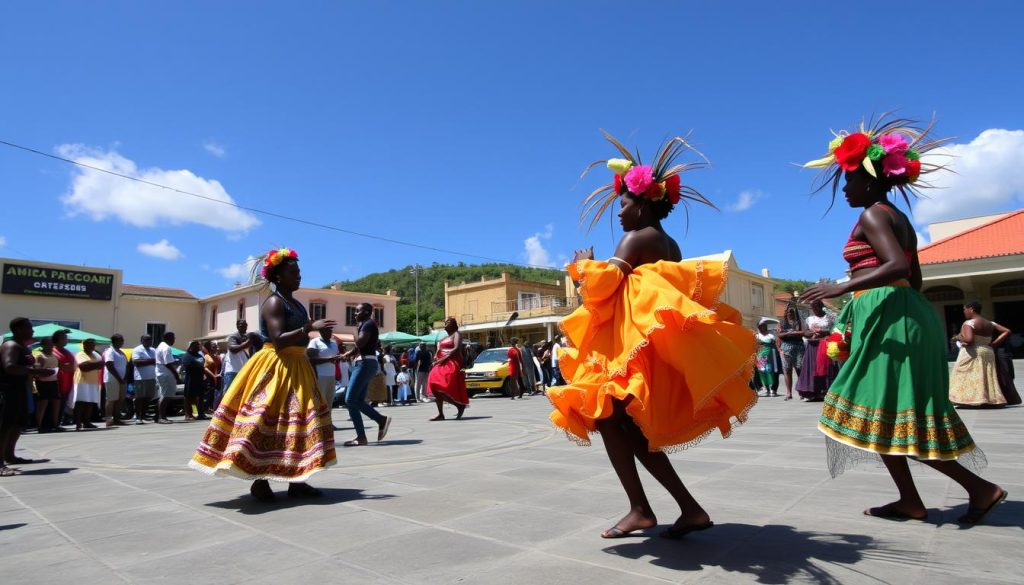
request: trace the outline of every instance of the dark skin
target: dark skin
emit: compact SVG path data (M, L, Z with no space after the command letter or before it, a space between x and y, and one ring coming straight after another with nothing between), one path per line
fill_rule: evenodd
M84 425L92 429L90 421L91 421L95 405L93 402L83 402L79 401L75 403L73 412L76 422L76 427L80 428ZM97 358L77 364L80 371L86 372L90 372L102 369L104 366L103 358L97 354ZM94 354L96 345L94 340L86 340L83 344L83 350L86 354L91 356Z
M175 384L181 384L182 380L178 372L178 367L181 361L176 359L168 364L158 364L157 369L157 374L159 375L164 372L169 373L175 378ZM167 420L166 414L167 406L169 399L161 397L158 401L158 416L160 420ZM169 332L163 335L163 342L170 346L174 345L176 339L173 333Z
M460 359L460 351L462 340L461 334L458 330L458 325L456 320L452 317L448 317L444 323L445 332L449 334L446 339L451 339L454 345L454 349L439 359L435 359L432 364L432 368L446 363L450 361ZM434 389L434 393L435 401L438 412L437 416L430 419L432 421L436 421L445 420L442 407L444 402L447 401L457 408L457 419L461 419L465 409L465 405L461 405L456 403L447 395ZM442 351L440 341L435 349L435 355L441 355Z
M613 400L613 415L596 422L609 458L628 497L630 509L613 527L603 532L602 537L614 537L620 532L625 533L657 526L657 519L643 488L636 464L637 459L672 496L682 511L673 526L673 530L684 530L689 527L706 525L710 520L709 516L686 488L664 452L650 452L647 439L626 412L627 401ZM626 275L639 266L664 260L678 263L682 258L679 246L665 231L650 205L643 200L623 195L620 199L619 219L625 233L618 244L614 255L623 261L611 260ZM593 258L593 248L577 251L574 261Z
M790 331L777 333L777 346L781 352L781 343L783 339L797 340L805 336L805 331L801 329L801 324L798 313L795 307L788 307L785 318L787 323L791 324L795 329ZM792 400L792 387L793 389L792 375L795 368L799 375L799 367L793 364L787 363L784 369L784 375L787 387L785 400Z
M32 355L26 345L32 340L34 331L30 323L26 323L12 330L12 339L0 344L0 359L6 373L13 376L39 377L52 375L54 370L47 368L26 365L22 360L24 355ZM25 462L15 455L16 444L22 432L21 426L9 425L0 435L0 454L5 462L10 463ZM0 467L5 467L1 462Z
M1000 326L984 318L981 314L974 311L972 307L964 306L963 311L966 320L962 327L960 333L953 339L967 346L975 344L975 335L980 336L991 337L998 332L998 337L991 340L991 346L997 346L997 341L1000 345L1009 336L1010 332L1007 328Z
M135 400L135 409L137 418L141 421L147 412L150 400L136 395ZM132 361L135 367L151 366L156 364L155 358L140 359L138 356L133 354ZM152 337L146 334L140 337L140 344L148 350L152 348Z
M306 352L307 357L313 366L329 363L338 363L343 359L340 353L334 356L322 358L318 356L317 350L309 347ZM325 344L331 340L333 333L333 328L325 328L320 330L321 338Z
M296 303L292 295L301 285L301 272L297 262L293 260L285 260L269 276L280 296L273 295L262 306L261 315L266 325L269 337L275 348L280 349L288 347L305 347L308 343L310 330L321 332L325 329L333 329L336 325L335 321L325 319L307 322L297 329L285 330L286 315L285 310L285 302ZM274 500L274 495L267 480L255 480L251 487L251 493L258 499L265 501ZM289 483L289 495L312 496L320 495L319 491L304 483Z
M239 320L236 324L238 336L245 340L239 344L229 344L228 351L232 353L236 353L249 350L252 346L252 339L247 334L247 322L244 320Z
M354 347L350 350L343 354L345 358L349 359L357 357L361 355L373 355L375 348L369 334L363 331L360 331L355 341ZM372 305L365 303L361 303L357 308L355 316L357 324L361 324L372 316Z
M59 425L59 420L60 400L45 400L36 398L36 424L38 429L42 429L43 421L48 410L52 413L52 426L56 429ZM43 338L40 342L42 354L48 357L53 357L54 344L51 338ZM37 365L42 366L43 359L41 355L37 360Z
M845 173L846 182L843 191L850 207L863 209L853 236L870 243L880 261L880 266L863 268L853 272L849 281L841 284L820 284L810 287L800 298L806 302L832 298L854 291L882 286L907 277L914 290L920 290L922 279L917 252L917 238L909 219L901 212L891 213L882 207L888 205L887 193L893 187L872 176L862 168ZM899 499L880 507L865 509L864 514L878 516L895 512L916 519L924 519L928 513L913 481L906 456L882 455L882 459L899 491ZM968 492L970 508L986 509L1002 495L1002 489L971 472L955 461L919 460L924 464L951 478ZM909 262L903 250L915 250Z

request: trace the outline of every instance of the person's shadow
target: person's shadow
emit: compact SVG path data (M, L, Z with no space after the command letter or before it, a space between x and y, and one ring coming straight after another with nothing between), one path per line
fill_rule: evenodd
M706 532L693 533L679 541L653 537L640 542L631 542L605 547L604 552L634 559L652 557L651 564L679 571L699 571L706 567L718 566L726 571L745 574L750 580L766 584L786 584L798 578L809 579L817 583L840 584L844 581L824 567L831 565L852 565L865 558L886 558L912 564L921 553L895 550L888 546L881 546L872 536L856 534L813 532L800 531L791 526L777 525L717 524Z
M984 518L980 525L985 526L1010 528L1014 527L1024 529L1024 501L1019 501L1008 499L994 508ZM942 523L956 523L956 519L967 512L969 506L965 503L944 511L942 515ZM963 530L972 529L976 525L960 524L959 528ZM1011 493L1009 497L1014 497Z
M319 506L330 505L357 500L389 499L396 496L389 494L364 494L362 489L342 488L318 488L324 495L315 498L289 497L286 489L275 489L276 500L272 502L260 502L248 494L240 495L232 499L207 503L208 506L237 511L247 515L259 515L301 506L315 505ZM272 488L278 485L285 485L271 483Z

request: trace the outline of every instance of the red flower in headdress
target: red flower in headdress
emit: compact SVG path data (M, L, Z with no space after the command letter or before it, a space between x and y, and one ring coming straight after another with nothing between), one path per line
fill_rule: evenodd
M907 160L905 167L906 171L905 172L907 182L914 182L919 178L921 170L921 164L919 160Z
M664 183L667 195L670 201L674 205L679 203L681 191L681 181L679 175L674 175L664 180Z
M613 186L615 193L620 194L622 193L622 175L616 174L614 177Z
M855 133L847 136L834 152L836 160L841 169L845 171L853 171L860 167L866 155L867 150L871 143L870 137L863 133Z

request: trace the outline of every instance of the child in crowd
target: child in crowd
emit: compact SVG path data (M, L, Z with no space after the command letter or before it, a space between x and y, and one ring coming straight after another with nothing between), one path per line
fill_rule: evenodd
M408 404L412 402L412 395L410 387L410 378L407 366L402 366L401 371L396 378L396 382L398 386L397 398L397 402L404 404Z

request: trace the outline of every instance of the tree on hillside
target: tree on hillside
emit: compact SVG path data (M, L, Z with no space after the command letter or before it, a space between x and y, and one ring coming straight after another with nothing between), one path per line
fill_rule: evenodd
M426 333L433 323L444 319L444 285L446 281L453 285L468 282L499 278L504 271L515 279L548 283L566 278L562 270L533 268L509 264L491 263L475 265L435 263L429 266L419 266L419 331L416 331L416 313L415 300L416 280L411 265L389 271L370 274L358 279L328 283L325 288L335 285L342 290L382 294L389 290L396 290L400 298L396 310L397 328L401 331L418 334Z

